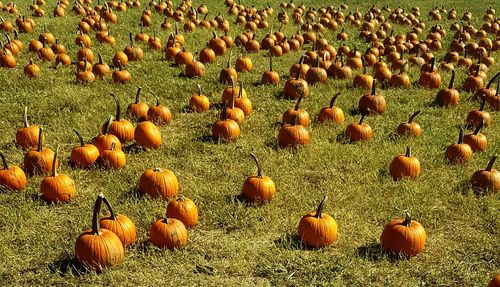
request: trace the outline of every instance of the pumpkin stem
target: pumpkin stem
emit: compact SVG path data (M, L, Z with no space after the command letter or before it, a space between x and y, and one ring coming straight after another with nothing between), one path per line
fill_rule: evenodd
M477 135L480 131L484 124L484 119L476 128L473 133L473 135Z
M37 151L40 152L42 151L43 145L43 139L42 141L43 135L43 129L41 126L39 129L39 134Z
M486 101L486 94L483 94L482 97L482 101L480 106L479 111L483 111L484 109L484 108Z
M298 117L297 115L293 115L292 119L291 120L291 125L293 126L297 125L298 121Z
M106 133L104 133L105 135L109 134L110 129L113 121L113 116L110 116L105 128L104 132Z
M101 54L99 52L98 55L98 64L102 65L103 63L103 59Z
M230 51L227 64L227 68L230 68L231 59L232 55L232 51L231 53Z
M328 200L328 196L325 195L323 199L318 206L318 207L314 216L316 218L321 218L321 217L323 210L325 202Z
M257 166L258 170L258 175L256 175L260 178L263 178L263 175L262 168L259 161L256 156L252 153L250 153L251 156L254 160Z
M240 98L241 100L243 93L242 95L243 89L243 81L239 81L239 89L238 98Z
M405 157L411 157L411 147L409 146L406 147Z
M25 106L23 119L24 121L24 128L28 128L30 126L28 121L27 110L28 112L28 108L29 107Z
M86 146L85 145L84 140L80 133L75 129L73 129L73 130L77 136L79 140L81 148L82 147Z
M460 127L459 132L458 144L462 144L463 142L463 135L464 137L463 133L463 129L464 128Z
M407 211L405 211L404 216L405 214L405 219L403 223L401 224L408 227L411 226L411 221L412 221L410 213Z
M3 166L3 170L5 171L9 170L9 167L5 157L3 153L0 152L0 157L2 161Z
M299 98L298 98L296 103L294 107L294 109L296 112L299 108L300 102L301 102L303 97L303 93L300 93Z
M363 112L361 115L361 117L358 123L360 126L362 124L366 116L367 115Z
M132 34L131 32L129 33L130 47L133 47L134 46Z
M116 112L115 119L118 121L120 121L121 117L121 108L120 103L117 97L112 93L111 94L111 95L115 103L116 107Z
M273 58L272 53L269 53L270 68L270 71L273 71Z
M296 73L295 79L297 79L298 80L300 76L302 66L305 59L305 55L302 55L299 61L299 67Z
M362 57L362 62L363 70L363 74L366 75L366 62L364 57Z
M101 206L102 201L104 197L104 193L100 193L94 205L92 223L92 233L95 235L99 236L100 234L100 230L98 222L99 220L99 213Z
M231 89L232 94L232 98L234 98L235 94L235 84L234 77L232 76L230 76L231 85L232 91Z
M332 108L334 107L335 102L340 94L342 93L339 92L336 94L331 98L329 107Z
M138 104L139 102L140 93L142 89L141 85L140 87L139 85L138 88L135 99L135 104Z
M54 155L52 165L52 177L57 177L58 173L57 172L57 158L59 150L59 145L57 145Z
M104 196L103 195L102 200L107 207L111 215L112 220L117 220L117 217L109 201Z
M228 104L224 103L224 106L221 112L221 119L225 121L225 120L229 119L227 117L227 105Z
M486 86L486 89L489 89L491 85L494 81L494 80L500 76L500 72L499 72L497 73L496 73L494 77L491 78L491 79Z
M453 85L455 77L455 72L453 68L451 71L452 73L450 81L448 87L448 89L453 89Z
M431 74L434 70L435 60L434 56L430 61L430 67L429 71Z
M414 118L418 116L421 112L421 110L419 110L417 111L410 116L408 122L409 123L411 124L413 122Z
M371 95L375 95L376 83L377 83L376 79L373 79L372 84L372 86Z
M160 101L158 96L154 93L151 91L149 92L155 97L156 103L157 108L160 104Z
M494 155L490 160L488 163L488 164L485 170L487 171L491 171L496 160L498 156L499 155Z
M114 151L116 148L116 143L114 142L112 142L110 149L112 151Z
M202 88L200 84L197 84L198 92L198 96L201 96L202 94Z

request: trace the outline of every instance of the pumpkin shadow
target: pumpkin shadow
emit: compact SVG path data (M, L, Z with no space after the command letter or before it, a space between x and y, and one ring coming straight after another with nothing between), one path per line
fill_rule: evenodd
M359 257L367 260L377 262L385 259L393 263L396 262L410 259L412 257L400 253L390 252L385 251L379 243L372 242L359 247L358 247L356 252Z
M264 143L264 147L265 146L272 149L277 151L278 150L279 150L278 142L276 138L271 138L267 139Z
M123 148L123 151L128 154L137 154L141 153L148 150L146 149L148 148L144 148L139 146L135 143L131 143L133 144L128 145Z
M288 233L284 235L273 241L274 245L279 248L289 250L313 250L315 249L309 247L302 242L297 234Z
M196 141L206 143L212 143L216 144L219 142L214 140L213 139L211 134L205 134L193 139Z
M484 194L479 191L480 190L475 190L471 189L471 186L468 179L462 179L464 180L460 181L458 185L454 187L453 191L460 193L464 196L467 196L469 193L470 192L474 193L475 196L480 196Z
M359 110L359 109L355 107L350 107L352 108L348 109L348 114L352 116L355 116L360 115Z
M125 200L129 200L131 199L138 200L143 198L143 195L139 193L138 187L137 186L133 186L125 191L126 192L121 193L121 195L120 197Z
M346 137L344 132L340 132L335 139L336 142L343 144L349 144L352 142Z
M391 141L397 141L403 137L395 132L390 132L387 137L388 140Z
M424 105L425 107L434 108L440 108L438 104L437 104L435 100L431 100L431 101L425 103Z
M76 277L82 276L91 272L91 270L82 265L77 262L73 255L65 254L53 262L48 265L49 270L53 273L59 274L61 276L65 276L70 274Z

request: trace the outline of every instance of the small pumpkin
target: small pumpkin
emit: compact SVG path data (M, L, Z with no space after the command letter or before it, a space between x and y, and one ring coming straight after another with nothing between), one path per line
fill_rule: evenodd
M282 121L282 125L288 124L292 124L291 123L294 118L298 122L295 124L301 125L305 127L308 127L310 120L309 114L305 110L301 109L299 109L299 106L303 98L302 94L297 100L295 105L293 109L289 109L283 114Z
M353 87L359 87L364 88L369 90L372 88L374 79L371 75L367 74L366 67L366 62L363 57L363 74L357 74L353 81Z
M198 112L203 112L208 110L210 106L210 103L209 98L202 94L201 84L197 84L198 90L198 94L196 94L192 95L189 102L189 106L193 111Z
M480 152L484 151L487 147L487 140L485 135L481 133L480 132L480 131L484 124L485 123L481 122L472 133L469 133L464 136L464 143L468 144L471 148L473 152Z
M438 89L441 84L441 77L439 73L434 69L435 59L436 58L432 58L430 61L430 66L428 71L423 72L420 76L419 81L419 85L425 88L432 89L436 89L437 87Z
M488 127L491 123L491 118L490 114L486 111L484 111L484 109L486 101L486 95L484 95L483 98L482 102L479 108L480 109L475 109L469 112L466 118L466 121L469 127L473 127L471 128L477 127L482 124L486 127Z
M130 82L132 78L132 77L129 71L124 69L123 70L123 66L121 60L117 60L118 64L118 70L114 70L112 73L112 79L114 83L124 84Z
M309 134L307 130L304 126L298 124L298 119L296 115L292 119L290 124L286 124L282 126L279 132L278 137L278 146L282 148L295 147L299 147L297 146L309 144L310 138Z
M251 176L246 179L243 185L242 192L243 197L250 202L254 202L262 204L268 201L273 197L276 192L276 188L274 183L269 176L263 176L262 168L259 161L255 155L252 152L250 155L254 160L257 166L258 171L257 176Z
M102 271L105 268L115 265L124 259L124 250L123 245L118 236L109 230L99 227L99 215L102 199L104 195L100 194L97 199L94 205L92 224L92 228L80 234L75 243L75 256L76 260L85 266L94 269L98 272Z
M101 54L99 52L98 54L98 63L97 63L92 67L92 71L97 77L101 78L109 76L112 73L110 68L109 65L104 62Z
M178 194L179 188L179 184L178 180L176 176L171 170L159 168L155 168L153 169L146 169L141 176L139 180L138 187L138 191L142 194L146 194L153 198L160 198L165 199L173 197Z
M190 199L186 197L181 195L175 199L173 199L168 203L167 207L166 216L169 218L174 218L180 220L184 224L186 228L191 228L195 226L198 222L198 210L194 202Z
M160 248L174 249L178 249L186 245L188 240L188 235L187 230L183 223L177 219L165 217L157 220L151 227L149 232L150 242L154 245Z
M130 141L134 139L134 127L128 120L121 117L121 107L119 99L113 94L110 95L115 103L116 111L115 117L109 129L109 133L115 135L122 143ZM103 134L107 127L107 122L102 127Z
M102 199L109 211L109 215L102 217L99 221L100 228L108 230L116 234L122 243L124 247L125 247L135 242L136 238L136 229L134 223L126 215L120 214L116 214L110 203L103 194Z
M227 64L226 68L222 69L219 76L219 81L220 83L229 84L231 83L231 79L232 77L235 82L238 80L238 74L236 70L230 66L231 60L231 53L229 53L228 61Z
M269 71L267 71L262 74L261 83L264 85L272 84L274 85L279 84L280 80L280 77L278 73L274 71L273 70L273 56L270 52L269 57Z
M156 124L166 124L170 123L172 119L172 115L168 107L165 106L160 104L160 101L158 96L152 92L149 92L155 97L156 103L156 105L149 108L147 116L148 120Z
M420 125L412 120L422 112L418 110L409 117L408 122L404 122L399 124L396 130L397 134L402 135L417 137L419 137L420 136L422 131Z
M290 79L286 81L284 88L283 94L285 98L292 99L298 99L301 95L305 97L309 95L309 89L308 84L305 80L301 79L300 78L300 69L296 72L295 78Z
M154 149L158 148L161 144L162 140L161 132L156 126L156 125L149 121L144 121L139 123L135 129L134 134L134 138L138 146L146 148ZM148 117L152 117L149 114Z
M0 186L6 188L17 191L22 190L26 188L27 181L26 176L23 170L19 167L15 165L9 165L6 160L4 154L0 152L0 156L3 165L0 169Z
M16 135L16 144L24 148L33 147L37 146L39 139L40 128L36 125L30 125L28 121L27 112L28 108L26 107L25 106L23 120L24 118L24 127L22 128L17 130Z
M453 89L453 85L455 77L455 70L451 70L452 73L450 81L448 87L440 90L437 94L436 97L436 102L438 106L445 107L457 107L460 101L460 95L458 91L454 88Z
M144 54L141 48L136 46L134 46L134 42L133 40L132 33L129 33L130 46L126 47L123 52L127 55L129 61L139 61L143 59L144 55Z
M329 122L338 123L342 123L345 121L345 117L344 113L341 108L337 107L334 106L335 103L338 97L341 93L340 92L336 94L331 98L329 107L325 107L321 109L320 114L319 112L318 120L320 123Z
M473 152L470 146L467 144L463 142L463 129L461 128L460 127L459 136L457 143L451 145L446 149L445 154L446 159L452 163L463 163L468 161L472 156Z
M319 204L317 210L310 212L301 218L298 227L298 236L306 245L312 248L320 248L331 244L337 240L338 232L338 227L336 222L333 217L323 212L324 206L328 198L326 195Z
M370 114L382 114L384 111L386 106L386 102L384 97L375 93L376 85L376 81L374 78L371 90L371 94L368 94L361 97L358 104L358 108L361 113Z
M412 220L409 213L405 211L405 218L397 218L392 220L385 226L381 236L381 244L384 250L393 253L401 254L407 256L414 256L421 252L425 246L426 240L426 233L424 227L419 222Z
M109 132L113 121L113 117L111 116L110 116L105 128L99 136L98 136L93 140L93 144L98 148L100 154L101 154L106 150L110 148L113 143L115 144L115 148L118 149L122 149L122 146L120 140L114 135Z
M494 193L500 191L500 172L492 168L498 156L496 155L490 159L486 168L487 169L475 171L471 178L470 183L474 191L481 193Z
M411 149L408 145L406 148L406 153L403 155L399 155L394 158L389 167L390 173L394 180L396 181L406 177L411 178L416 178L420 173L420 163L418 159L411 154Z
M233 141L239 138L241 133L239 124L235 121L227 117L227 111L226 107L223 107L221 115L221 118L216 121L212 126L212 138L217 141L227 141L225 142Z
M478 65L474 73L468 76L465 80L463 86L464 91L469 92L474 92L474 93L478 90L482 89L484 86L484 81L480 74L480 65Z
M316 67L311 67L307 72L305 76L305 78L308 84L313 85L317 83L322 83L326 81L327 79L327 73L325 69L321 67L320 66L320 57L317 57L316 63Z
M37 64L33 63L32 59L30 58L28 65L27 64L24 68L24 73L27 77L32 78L38 78L40 74L40 68Z
M126 157L123 151L119 149L116 148L116 144L117 143L113 142L110 148L103 151L100 156L100 161L103 166L107 168L119 169L120 168L126 165Z
M84 140L80 133L76 130L73 130L77 136L79 140L80 145L75 147L72 149L70 158L72 163L76 166L80 168L87 168L95 163L100 155L99 149L95 145L91 144L85 144Z
M25 170L28 175L42 175L49 174L52 169L54 156L54 152L49 148L43 147L43 142L44 138L43 133L43 128L39 127L38 145L36 149L32 148L25 154L24 159L24 166ZM59 162L57 159L56 165L59 166Z
M76 195L76 188L74 182L69 176L57 173L58 159L57 159L59 147L57 147L54 156L52 163L52 170L51 175L46 176L42 181L40 186L42 199L43 199L49 202L67 202Z
M362 112L359 122L357 123L350 124L346 129L344 134L346 138L348 138L351 142L355 142L372 138L373 134L372 128L367 124L363 122L367 114L363 113Z
M144 102L140 102L140 93L142 89L143 88L139 86L135 97L135 102L130 104L129 105L127 109L127 115L133 119L134 119L140 122L148 119L148 112L149 108L148 104Z
M204 76L205 72L205 68L204 64L200 61L197 61L195 57L194 56L193 59L190 63L186 64L185 69L185 73L187 77L191 78L200 77Z

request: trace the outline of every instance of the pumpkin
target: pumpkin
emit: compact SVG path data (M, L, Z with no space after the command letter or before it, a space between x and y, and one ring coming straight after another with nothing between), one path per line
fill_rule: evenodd
M158 96L152 92L149 92L155 97L156 103L156 105L149 108L147 116L148 120L156 124L166 124L170 123L172 119L172 115L169 109L165 106L160 104L160 101Z
M39 140L38 135L39 137L40 129L37 125L30 125L28 121L27 112L28 108L26 107L25 106L24 113L24 127L20 129L17 130L16 135L16 144L24 148L33 147L34 147L38 144Z
M473 152L470 146L467 144L463 142L463 130L464 129L460 128L458 142L455 144L450 145L446 150L445 155L446 159L452 163L460 163L467 162L472 156Z
M204 64L208 63L212 63L216 61L216 55L214 51L209 47L208 46L206 47L200 51L199 56L199 61Z
M181 248L187 244L188 236L187 230L181 220L166 217L157 220L151 227L149 232L150 242L154 245L160 248L175 249Z
M480 131L484 124L481 122L472 133L469 133L464 136L464 143L468 144L471 148L473 152L479 152L484 151L487 147L487 140L485 136Z
M27 181L25 173L22 169L15 165L11 165L9 166L4 155L0 151L0 156L3 165L0 169L0 186L6 188L17 191L22 190L26 188Z
M166 214L167 218L172 218L180 220L184 224L186 228L191 228L195 226L198 222L198 210L194 202L190 199L181 195L175 199L173 199L168 203L167 208Z
M242 110L245 116L246 116L250 115L253 109L252 104L248 97L247 96L245 89L243 87L243 82L239 81L238 97L233 97L234 101L234 105Z
M483 98L482 102L479 108L480 109L475 109L469 112L466 118L466 123L467 121L468 126L472 128L477 127L481 124L482 124L486 127L488 127L491 123L491 118L490 114L486 111L484 111L484 107L486 102L486 95L484 95Z
M134 139L134 127L128 120L121 118L121 106L119 101L117 97L112 93L111 96L115 102L116 110L115 118L113 120L109 129L109 133L115 135L122 143L130 141ZM107 122L102 126L102 130L104 135L107 128Z
M213 38L209 41L208 45L215 53L218 56L225 54L227 49L227 46L225 41L218 37L215 31L213 31L212 34L213 34Z
M358 108L361 113L370 114L382 114L384 111L386 106L386 102L384 97L380 95L376 95L375 93L376 85L376 81L374 78L372 86L371 93L372 94L368 94L361 97L358 104Z
M418 222L411 219L410 213L405 212L405 218L397 218L392 220L385 226L381 236L381 244L384 250L391 253L401 254L407 256L415 256L423 250L426 240L426 233L424 227Z
M226 111L227 118L233 120L239 124L243 123L245 115L242 109L239 108L235 106L235 97L231 96L230 104L229 106L225 108L225 113ZM233 79L231 77L233 87L231 91L234 93L235 90L234 83ZM238 90L241 91L241 88Z
M101 218L99 222L100 228L108 230L116 234L120 240L124 247L131 244L135 242L136 238L136 229L134 224L126 215L120 214L116 214L107 198L103 194L102 199L109 211L109 215Z
M394 180L396 181L406 177L412 178L416 178L420 173L420 164L419 160L415 157L411 155L411 149L408 145L406 148L406 153L403 155L399 155L394 158L389 167L390 173Z
M76 79L77 83L81 83L83 84L92 82L95 80L95 76L91 70L92 67L90 63L85 60L87 59L83 59L83 66L81 67L80 68L77 64L77 68Z
M474 93L478 90L482 89L484 86L484 81L480 74L480 65L478 65L476 69L474 74L469 75L465 80L463 86L464 91L469 92L474 92Z
M52 163L52 173L44 178L41 183L41 198L49 202L67 202L76 195L76 191L75 184L71 178L66 175L57 173L57 169L58 161L57 156L59 147L57 147L54 156Z
M393 76L387 68L388 73L378 77L376 77L377 79L382 78L382 80L385 80L385 75L389 78L389 86L393 87L408 88L410 85L410 79L407 73L408 71L408 63L405 63L401 69L400 70L398 74L394 75Z
M129 61L138 61L143 59L144 55L144 54L141 48L136 46L134 46L134 42L133 40L132 33L129 33L130 46L126 47L123 52L127 55Z
M321 123L328 122L339 123L343 123L345 119L344 112L339 108L334 106L335 103L337 99L340 94L340 92L336 94L331 98L329 107L326 107L322 108L320 112L318 117L318 121Z
M180 66L181 65L186 65L192 62L194 58L193 54L189 51L186 51L184 45L181 45L181 51L175 54L174 60L176 65Z
M97 199L94 206L92 222L92 228L83 232L77 239L75 245L75 257L78 262L89 268L95 269L98 273L105 268L110 267L120 262L124 259L124 249L122 243L117 235L106 229L100 228L98 223L99 219L99 215L102 199L105 196L101 193Z
M33 63L32 59L30 57L29 64L24 67L24 73L27 77L31 78L35 78L39 77L40 73L40 68L37 64Z
M441 89L437 94L436 97L436 102L438 106L445 107L453 107L458 106L458 105L460 101L460 96L459 92L455 89L454 90L453 85L455 77L455 70L451 70L452 73L448 88Z
M299 62L294 64L290 69L290 77L295 77L296 79L301 78L305 78L306 75L308 70L310 69L310 66L309 65L304 63L305 58L306 60L306 55L302 55L299 60ZM298 78L297 76L298 73Z
M140 100L140 93L142 89L143 88L139 86L135 97L135 102L130 104L129 105L127 109L127 115L132 118L138 121L143 121L148 119L148 113L149 107L147 103L142 102L138 101Z
M124 84L131 81L132 78L130 72L124 69L123 70L123 66L120 60L117 60L118 64L118 70L114 70L112 74L112 79L114 83Z
M305 80L299 78L300 76L300 69L296 72L295 78L290 79L286 81L284 88L283 94L285 98L292 99L298 99L301 95L305 97L309 95L309 91L308 84Z
M372 129L368 124L364 123L363 122L366 116L366 114L362 112L359 122L357 123L350 124L346 129L344 134L346 138L347 138L352 142L353 142L370 139L373 135L373 133Z
M477 90L474 96L474 99L478 100L482 100L483 95L486 95L486 97L488 101L496 96L497 92L498 89L490 88L492 84L496 79L500 77L500 72L497 72L494 77L492 77L485 87Z
M160 198L165 199L173 197L178 194L179 188L179 183L177 178L175 174L171 171L167 169L157 168L152 169L146 169L141 176L139 180L138 187L138 191L142 194L146 194L153 198Z
M399 124L396 130L397 134L401 135L405 135L409 136L418 137L421 135L421 128L419 124L412 121L422 112L418 110L409 117L408 122L404 122Z
M123 66L127 64L129 60L127 55L123 52L121 51L117 51L113 57L112 62L114 66L119 67Z
M322 83L326 81L327 79L327 74L326 70L321 67L320 66L320 57L317 57L316 63L316 67L311 67L307 72L305 76L305 78L308 84L313 85L317 83Z
M189 106L193 111L198 112L203 112L208 110L210 106L210 103L209 98L202 94L201 85L197 83L198 90L198 94L193 95L190 99L189 104Z
M253 65L252 60L248 57L244 56L243 51L243 47L242 49L242 55L236 59L236 62L235 67L237 72L249 72L253 69Z
M99 52L98 54L98 63L96 64L92 67L92 71L97 77L102 78L108 76L112 73L110 68L109 65L104 62L101 54Z
M99 149L95 145L91 144L85 144L84 139L77 130L73 130L79 139L80 145L75 147L72 149L70 158L72 163L76 166L80 168L86 168L94 164L97 160L100 155Z
M439 73L435 71L434 66L435 62L435 58L430 59L430 67L428 71L424 72L420 75L419 81L419 85L425 88L432 89L436 89L437 87L438 89L441 84L441 77Z
M500 287L500 274L497 274L496 276L492 278L487 287Z
M227 142L235 140L239 138L241 133L239 124L232 119L228 118L227 112L227 108L224 106L221 114L221 118L216 121L212 126L212 138L217 141L225 141Z
M243 197L250 202L254 203L258 203L262 204L268 201L273 197L276 192L276 188L274 183L269 176L263 176L262 168L259 161L255 155L252 152L250 155L254 160L257 166L258 171L256 176L251 176L246 179L243 185L242 192Z
M496 155L490 159L486 168L487 169L475 171L472 176L470 182L472 186L473 190L479 193L492 193L496 192L500 190L500 172L492 168L498 156Z
M32 148L25 154L24 159L24 166L25 170L28 175L43 175L48 174L51 172L53 164L54 152L49 148L43 147L43 139L44 141L43 133L43 129L40 126L38 140L39 138L37 149ZM59 166L59 162L57 159L56 165Z
M193 59L191 62L186 64L185 69L185 73L187 77L191 78L198 77L202 77L205 73L205 68L204 64L200 61L196 61L196 59L194 56Z
M161 145L162 139L161 133L159 129L152 122L148 121L144 121L139 123L135 129L134 138L138 146L146 148L156 149ZM150 117L150 115L147 116Z
M219 81L220 83L229 84L231 83L231 79L232 77L235 82L238 80L238 74L236 70L230 66L231 60L231 53L229 53L228 61L227 63L227 67L221 70L219 77Z
M282 148L293 147L297 147L297 146L309 144L310 139L309 134L307 130L304 126L298 124L298 119L296 115L292 119L290 124L286 124L282 126L279 132L278 137L278 146Z
M359 87L367 89L371 89L373 85L374 78L371 75L367 74L366 67L366 63L363 57L363 74L359 74L354 78L353 83L353 87Z
M306 245L312 248L318 248L326 246L336 241L338 234L338 229L336 221L330 215L323 213L324 205L328 198L326 195L318 206L317 210L310 212L301 218L298 227L298 236Z
M309 114L304 110L299 108L300 103L303 99L303 95L301 95L297 100L295 105L293 109L289 109L283 114L282 121L282 125L289 124L291 124L292 120L292 119L296 118L297 123L296 124L306 127L308 126L310 121Z
M122 149L122 146L120 140L114 135L109 132L113 121L113 117L111 115L106 125L106 127L102 133L93 140L93 144L98 148L100 154L101 154L106 150L110 148L113 143L115 144L115 148L118 149Z
M270 69L262 74L261 82L263 85L274 84L274 85L279 84L280 80L280 77L278 73L274 71L273 70L273 56L270 52L269 57L269 65Z
M126 165L126 157L123 151L119 149L116 148L116 144L114 141L111 145L111 147L101 152L100 159L101 164L105 167L108 168L118 169Z

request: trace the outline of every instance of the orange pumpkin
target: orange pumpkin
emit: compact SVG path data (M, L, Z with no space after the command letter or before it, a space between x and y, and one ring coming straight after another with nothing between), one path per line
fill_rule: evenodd
M400 254L407 256L415 256L423 250L426 240L426 233L424 227L419 222L412 220L409 213L405 211L405 218L399 218L391 220L384 228L380 239L382 247L388 252Z
M28 121L27 112L28 107L25 107L24 112L24 127L20 129L17 130L16 135L16 144L24 148L33 147L34 147L38 144L39 140L39 138L40 128L36 125L30 125Z
M343 111L339 107L335 107L334 105L337 99L340 94L340 92L336 94L331 98L329 107L326 107L322 108L320 112L318 117L318 121L321 123L327 122L338 123L343 123L345 119L345 116Z
M80 168L86 168L94 164L97 160L100 155L99 149L95 145L91 144L85 144L83 138L77 130L73 130L76 134L79 140L80 144L72 149L70 158L72 163L76 166Z
M172 199L167 206L166 214L167 218L174 218L180 220L184 224L186 228L190 228L195 226L198 222L198 210L194 202L190 199L181 195L175 199Z
M242 191L242 195L250 202L254 202L262 204L268 201L273 197L276 192L276 188L274 183L269 176L263 176L262 168L256 156L252 152L250 155L254 160L257 166L258 171L257 176L251 176L246 179L243 186Z
M136 229L134 223L126 216L122 214L116 214L107 198L102 195L102 199L109 211L109 215L100 219L100 228L106 229L116 234L122 243L124 247L125 247L135 242L136 238Z
M57 161L58 149L60 147L57 147L52 163L52 174L46 177L42 180L40 190L41 188L42 199L43 199L49 202L67 202L76 195L76 190L75 185L72 179L66 175L57 173L57 167L58 159Z
M301 218L298 228L298 237L308 246L314 248L318 248L326 246L336 241L338 233L338 229L336 221L330 215L323 213L324 205L328 198L326 195L319 205L316 211L310 212Z
M146 148L156 149L161 145L162 139L161 133L159 129L152 122L148 121L144 121L139 123L135 130L134 134L134 138L138 146Z
M26 188L27 179L25 174L22 169L15 165L11 165L9 166L4 155L0 151L0 155L3 165L0 169L0 186L13 190L22 190Z
M420 164L419 160L411 155L411 149L408 145L406 148L406 153L403 155L399 155L394 158L389 167L390 173L394 180L399 180L405 177L416 178L420 173Z
M160 248L175 249L181 248L187 244L188 236L187 230L181 220L166 217L157 220L151 227L149 233L150 239L149 239L152 244Z
M418 110L409 117L408 122L399 124L396 130L397 134L401 135L405 135L409 136L418 137L421 135L421 128L419 124L413 121L421 112L422 111Z
M154 198L160 198L165 199L170 198L174 196L178 193L179 187L179 183L177 178L173 172L167 169L156 168L154 169L146 169L139 179L138 190L141 194L146 194Z
M54 152L49 148L43 147L43 128L39 128L39 137L38 145L37 149L32 148L25 154L24 159L24 166L27 174L31 176L32 175L40 175L49 174L52 169L54 156ZM57 159L56 166L59 166L59 161Z
M463 143L463 129L461 128L460 127L458 143L450 145L446 150L445 155L446 159L452 163L460 163L467 162L472 156L473 152L471 148L468 144Z

